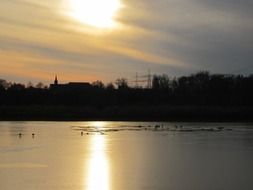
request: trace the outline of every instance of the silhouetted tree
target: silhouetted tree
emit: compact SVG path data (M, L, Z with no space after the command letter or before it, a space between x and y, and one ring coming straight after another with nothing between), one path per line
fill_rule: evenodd
M120 79L117 79L115 83L116 83L118 89L125 89L129 88L128 85L127 79L123 78L118 78Z
M15 83L11 85L8 89L8 90L12 91L16 91L25 90L25 85L23 84L17 83Z
M27 88L33 88L33 84L30 80L27 84Z
M168 90L170 87L170 81L168 76L164 74L160 76L158 75L154 75L152 81L152 88L156 90Z
M92 83L92 86L98 88L103 89L105 87L102 81L96 81Z
M4 88L5 89L9 88L11 85L12 84L3 79L0 79L0 87Z
M36 83L36 88L42 89L48 87L45 85L41 82L40 81L37 85Z
M116 87L112 84L114 83L108 83L106 86L106 90L114 90L115 88Z

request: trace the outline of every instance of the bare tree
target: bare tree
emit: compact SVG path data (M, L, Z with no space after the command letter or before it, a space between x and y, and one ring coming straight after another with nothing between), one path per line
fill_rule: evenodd
M117 79L115 83L116 83L118 89L125 89L129 88L128 84L127 79L123 78L118 78L120 79Z

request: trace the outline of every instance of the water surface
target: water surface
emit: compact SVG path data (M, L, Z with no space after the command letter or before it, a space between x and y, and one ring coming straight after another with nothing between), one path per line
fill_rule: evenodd
M253 190L253 168L252 164L253 156L253 124L217 123L178 123L122 122L0 122L0 189L7 190L82 190L204 190L236 190L240 189L247 190Z

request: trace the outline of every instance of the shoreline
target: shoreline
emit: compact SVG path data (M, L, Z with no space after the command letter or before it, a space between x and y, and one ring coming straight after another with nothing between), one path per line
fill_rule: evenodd
M28 105L26 106L0 106L0 121L137 121L174 122L253 122L253 107L224 107L218 106L214 107L204 106L171 106L167 105L153 106L120 106L98 107L94 107L88 106L84 107L72 106L54 106Z

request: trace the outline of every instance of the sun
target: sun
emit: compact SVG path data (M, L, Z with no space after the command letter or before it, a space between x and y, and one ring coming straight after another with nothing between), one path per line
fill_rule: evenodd
M121 6L121 4L120 0L69 0L69 10L70 8L69 14L72 18L84 24L92 26L98 28L111 28L115 26L116 24L115 18Z

